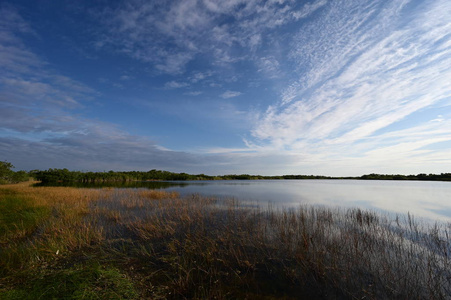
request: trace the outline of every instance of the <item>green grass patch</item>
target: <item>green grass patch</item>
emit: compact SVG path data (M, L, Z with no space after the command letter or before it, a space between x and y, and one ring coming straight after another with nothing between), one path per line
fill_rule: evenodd
M50 209L47 207L34 206L31 200L14 191L6 189L0 189L0 241L19 236L18 233L22 237L33 233L36 229L50 214Z
M26 285L19 289L14 289L6 291L0 291L0 298L5 300L46 299L137 299L138 295L130 279L115 268L109 267L103 267L98 264L80 265L67 269L50 272L40 275L33 279Z

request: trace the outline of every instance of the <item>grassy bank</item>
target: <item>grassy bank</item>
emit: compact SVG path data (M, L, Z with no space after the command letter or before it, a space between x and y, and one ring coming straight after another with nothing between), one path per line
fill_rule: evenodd
M342 210L302 206L295 210L259 209L232 201L221 201L194 195L183 199L172 193L140 189L83 189L56 187L31 188L26 184L0 186L0 299L181 299L186 298L209 299L363 299L420 299L449 299L451 294L450 249L450 224L439 224L435 226L421 226L410 216L389 217L358 209Z

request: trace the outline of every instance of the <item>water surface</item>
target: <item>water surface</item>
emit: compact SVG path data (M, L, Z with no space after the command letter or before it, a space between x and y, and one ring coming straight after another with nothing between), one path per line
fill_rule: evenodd
M245 201L251 201L263 205L270 203L276 206L294 207L300 204L322 205L331 207L354 207L405 214L409 212L415 216L444 221L451 221L451 182L415 181L390 181L340 180L248 180L244 181L206 181L190 182L183 186L170 187L166 190L176 191L184 195L196 193L207 196L230 197Z

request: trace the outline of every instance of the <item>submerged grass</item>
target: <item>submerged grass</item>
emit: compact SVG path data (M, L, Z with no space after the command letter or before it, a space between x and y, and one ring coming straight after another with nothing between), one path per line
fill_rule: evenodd
M176 193L138 189L83 189L56 187L33 188L24 183L0 187L0 299L248 299L451 299L450 242L451 224L420 225L411 215L391 217L358 209L344 210L305 206L290 210L264 209L245 206L236 201L224 201L194 195L182 199Z

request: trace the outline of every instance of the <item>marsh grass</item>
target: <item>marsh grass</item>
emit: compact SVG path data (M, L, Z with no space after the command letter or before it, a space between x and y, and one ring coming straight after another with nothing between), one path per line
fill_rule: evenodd
M422 224L409 215L403 216L391 216L358 209L336 209L308 206L291 209L261 208L244 205L237 201L206 198L198 195L182 198L175 193L140 189L83 189L56 187L31 187L26 184L3 186L0 190L1 235L0 264L0 299L13 299L61 298L70 299L293 299L451 299L450 244L450 223Z
M19 288L4 291L2 299L18 299L16 300L36 299L134 299L138 296L133 288L133 284L127 276L121 273L118 269L110 267L106 268L94 263L92 264L74 266L70 268L59 270L48 270L35 275L34 279L30 284L26 284Z

